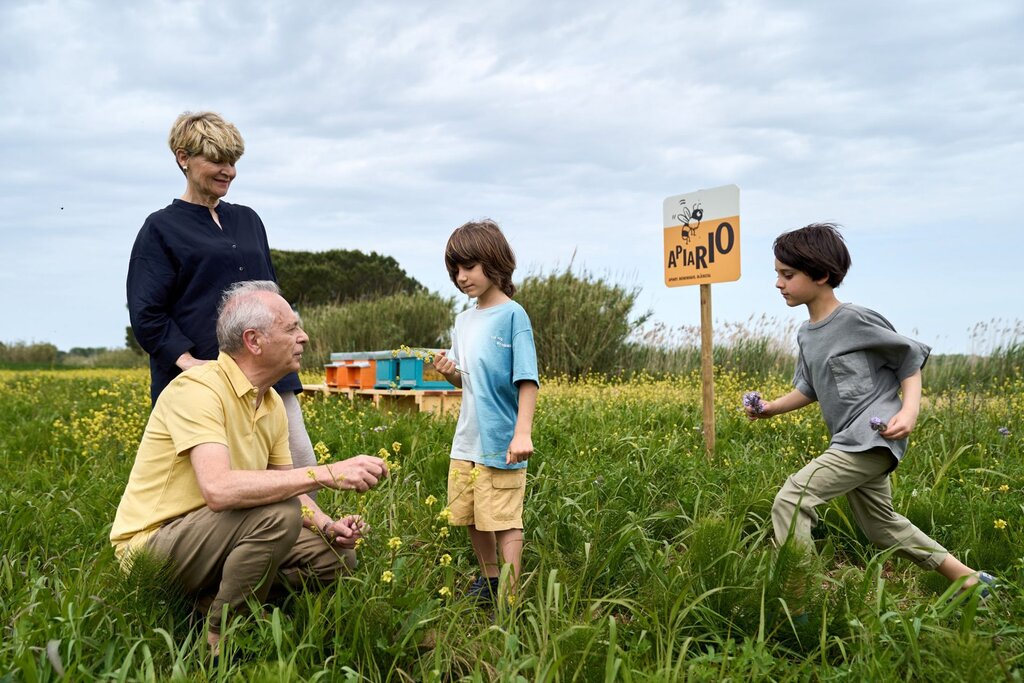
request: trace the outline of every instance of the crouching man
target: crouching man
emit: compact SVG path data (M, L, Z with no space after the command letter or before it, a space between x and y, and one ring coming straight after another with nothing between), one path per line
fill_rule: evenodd
M199 605L208 606L208 640L214 654L218 654L223 615L244 609L248 599L264 602L275 581L298 587L306 580L325 584L355 566L355 545L365 526L357 515L332 521L306 493L325 487L365 492L388 474L383 460L365 455L307 469L292 469L285 409L272 385L289 372L298 371L307 337L297 317L272 281L238 282L224 293L217 322L219 358L181 373L161 394L150 417L112 527L111 541L123 567L130 567L133 554L140 551L170 561L174 576Z

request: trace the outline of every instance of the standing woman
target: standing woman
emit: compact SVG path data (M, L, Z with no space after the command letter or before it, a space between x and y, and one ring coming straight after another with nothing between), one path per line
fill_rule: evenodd
M217 358L216 319L222 292L234 282L249 280L276 280L264 224L251 208L222 201L237 173L235 165L244 152L244 142L236 127L213 112L184 113L174 122L167 142L186 181L185 192L168 206L151 214L141 227L132 250L127 279L127 298L133 334L150 357L152 402L181 371ZM288 414L289 440L294 468L316 464L311 444L306 432L296 393L302 391L298 374L291 373L274 386L282 398Z

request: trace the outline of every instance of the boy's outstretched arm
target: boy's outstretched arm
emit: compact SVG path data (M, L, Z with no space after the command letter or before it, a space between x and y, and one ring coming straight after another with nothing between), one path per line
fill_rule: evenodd
M907 438L914 428L919 414L922 391L922 378L921 371L919 370L901 382L902 401L903 405L900 411L890 418L887 422L887 428L878 433L884 438L894 440Z
M525 380L518 383L519 395L517 418L513 436L506 457L506 464L513 464L527 461L533 452L532 435L532 425L539 387L534 381Z
M746 407L745 409L748 419L752 420L763 419L795 410L806 406L814 402L813 400L796 389L795 389L787 394L772 401L762 402L762 409L759 413L755 411L753 407Z

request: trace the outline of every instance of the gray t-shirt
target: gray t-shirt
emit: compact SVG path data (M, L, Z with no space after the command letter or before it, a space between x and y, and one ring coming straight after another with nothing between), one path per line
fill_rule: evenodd
M861 452L880 446L887 447L898 463L906 451L907 439L887 440L871 429L870 419L877 416L885 423L901 409L902 403L898 392L901 382L924 366L930 352L930 347L896 333L889 321L875 311L845 302L825 319L816 323L806 322L798 330L799 353L792 386L811 399L818 401L827 427L832 436L830 446L844 451Z

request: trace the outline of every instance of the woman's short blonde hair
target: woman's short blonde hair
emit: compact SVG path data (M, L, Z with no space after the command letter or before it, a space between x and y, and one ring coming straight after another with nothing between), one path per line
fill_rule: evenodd
M213 162L234 164L244 154L244 140L236 127L215 112L190 112L186 111L177 118L171 128L168 139L168 144L172 152L176 155L178 150L184 150L189 157L200 155Z

